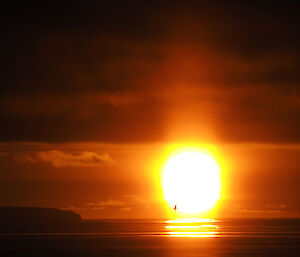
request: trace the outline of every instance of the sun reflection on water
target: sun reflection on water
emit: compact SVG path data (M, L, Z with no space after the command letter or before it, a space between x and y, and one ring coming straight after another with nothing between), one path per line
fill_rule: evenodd
M191 218L187 219L178 219L170 220L166 221L167 225L165 227L167 231L167 236L178 237L218 237L218 231L219 227L218 225L218 221L213 219L204 219Z

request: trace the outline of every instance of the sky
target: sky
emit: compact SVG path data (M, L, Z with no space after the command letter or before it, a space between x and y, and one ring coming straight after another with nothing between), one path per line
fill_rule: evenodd
M0 205L40 206L70 209L79 213L85 218L164 218L170 214L162 197L160 178L161 165L170 147L190 144L213 148L222 161L223 191L215 213L219 217L300 217L299 189L300 177L300 42L299 3L255 1L245 3L234 1L186 1L179 3L172 1L91 1L53 2L28 1L21 4L12 2L2 6L1 38L0 121Z

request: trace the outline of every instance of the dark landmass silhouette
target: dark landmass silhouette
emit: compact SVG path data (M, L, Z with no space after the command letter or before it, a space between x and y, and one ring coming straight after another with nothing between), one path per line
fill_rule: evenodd
M14 227L17 226L40 225L63 224L67 224L76 223L81 221L81 216L76 213L71 211L63 210L52 208L30 207L0 207L0 226L10 226Z

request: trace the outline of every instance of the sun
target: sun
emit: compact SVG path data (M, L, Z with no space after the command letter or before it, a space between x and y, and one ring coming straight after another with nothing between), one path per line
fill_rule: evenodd
M171 158L167 160L163 170L163 187L165 200L169 203L171 207L182 213L187 213L191 214L200 213L210 209L214 206L220 197L220 190L221 186L219 166L214 158L208 154L197 151L183 151L171 156Z

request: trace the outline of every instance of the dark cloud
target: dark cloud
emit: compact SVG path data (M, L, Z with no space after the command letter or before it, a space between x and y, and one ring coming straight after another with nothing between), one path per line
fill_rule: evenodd
M258 2L244 3L194 2L186 3L157 2L145 3L132 1L107 3L75 1L71 3L45 4L29 2L18 5L11 4L5 9L7 14L3 16L3 40L1 50L4 65L0 79L0 141L94 141L117 142L139 142L168 140L172 134L175 139L189 137L205 140L210 132L216 140L234 142L240 141L263 142L299 142L300 113L300 77L298 72L300 52L299 24L297 10L298 4Z

